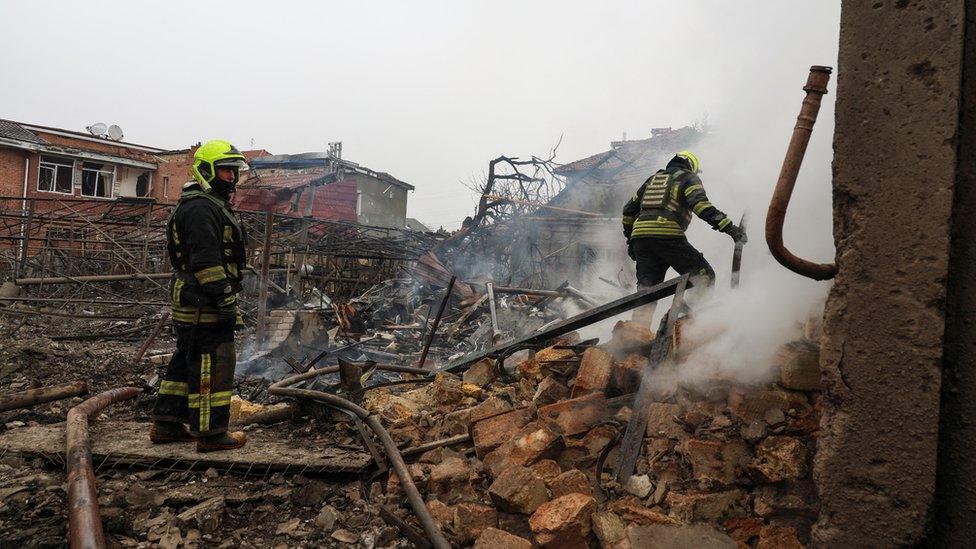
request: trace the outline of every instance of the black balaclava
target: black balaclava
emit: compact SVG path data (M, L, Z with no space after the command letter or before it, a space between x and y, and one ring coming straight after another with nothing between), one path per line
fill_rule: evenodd
M209 183L215 193L226 200L230 200L230 195L236 191L236 184L239 179L239 172L237 168L234 168L234 181L229 183L222 180L215 174L213 180ZM215 171L221 167L215 166Z

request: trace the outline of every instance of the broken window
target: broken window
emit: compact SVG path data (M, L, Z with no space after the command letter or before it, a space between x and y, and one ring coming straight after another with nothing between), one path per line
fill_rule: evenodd
M141 197L145 197L149 196L151 190L150 185L150 177L148 172L144 172L137 177L136 188L136 196Z
M163 196L164 198L168 198L169 192L169 176L163 176Z
M114 166L97 163L85 162L82 169L82 185L81 192L82 196L108 198L112 197L112 189L114 181L115 170Z
M73 160L49 156L42 155L40 159L37 188L38 191L63 193L64 194L72 194L72 190L73 170L74 164Z

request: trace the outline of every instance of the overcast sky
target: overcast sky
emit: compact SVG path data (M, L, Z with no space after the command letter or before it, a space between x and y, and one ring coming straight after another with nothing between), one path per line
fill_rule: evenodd
M455 228L477 200L462 183L484 174L488 160L499 155L544 155L562 135L557 161L568 162L608 149L610 140L648 137L652 127L686 125L707 116L712 125L728 128L745 117L763 119L762 128L782 137L782 150L751 150L749 135L735 136L736 151L745 156L770 155L769 165L779 164L802 97L801 88L810 64L836 64L840 2L823 0L707 0L622 2L392 1L350 2L121 2L0 1L0 118L80 130L93 122L118 123L130 142L175 149L213 138L227 138L240 147L290 153L325 150L327 141L343 141L343 157L416 185L407 214L433 226ZM818 130L829 145L830 119ZM702 158L708 178L719 177Z

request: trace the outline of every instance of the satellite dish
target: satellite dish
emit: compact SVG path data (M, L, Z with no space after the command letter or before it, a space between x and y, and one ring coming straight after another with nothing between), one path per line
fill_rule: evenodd
M86 128L92 135L101 136L105 134L108 129L107 125L103 123L96 123L86 127Z
M118 141L123 138L123 132L121 128L117 125L113 125L109 126L107 130L107 137L112 140Z

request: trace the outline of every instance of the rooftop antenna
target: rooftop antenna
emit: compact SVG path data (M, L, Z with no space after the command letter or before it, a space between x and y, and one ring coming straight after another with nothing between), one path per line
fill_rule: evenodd
M92 135L101 137L104 136L108 128L106 124L99 122L100 123L95 123L89 126L86 126L86 130Z
M123 132L120 126L114 124L109 126L107 130L107 138L116 141L120 141L123 137Z
M342 155L342 141L339 142L332 142L328 143L328 153L330 157L341 161Z

